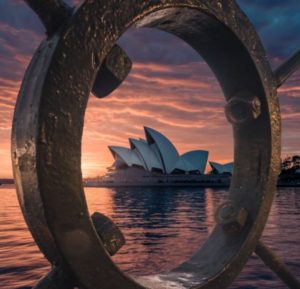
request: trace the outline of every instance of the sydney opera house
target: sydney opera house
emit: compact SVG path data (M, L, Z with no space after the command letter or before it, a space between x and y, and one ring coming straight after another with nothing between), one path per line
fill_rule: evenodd
M200 185L205 186L213 184L224 186L228 186L233 169L233 163L229 163L224 165L213 162L209 162L212 169L210 174L205 174L208 160L208 151L202 150L193 150L180 155L171 141L165 136L159 132L149 127L144 127L145 135L145 139L137 139L129 138L129 147L117 146L108 146L114 159L112 166L108 168L108 173L91 185L100 186L157 186Z
M180 156L172 142L162 134L152 128L144 127L146 139L129 139L130 148L115 146L108 146L115 160L112 168L118 169L134 167L143 169L148 172L154 172L164 174L204 174L208 158L208 151L198 150L188 152Z

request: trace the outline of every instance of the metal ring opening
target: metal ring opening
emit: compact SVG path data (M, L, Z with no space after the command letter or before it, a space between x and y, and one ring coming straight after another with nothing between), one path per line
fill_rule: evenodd
M224 288L229 285L241 270L256 246L267 219L274 194L280 154L280 118L273 76L257 35L245 16L233 1L178 0L144 1L108 1L85 1L62 30L42 43L27 72L21 89L15 113L13 132L13 164L20 202L25 216L34 237L43 252L51 262L59 262L75 276L84 288L98 288L109 289L116 288L131 289L144 287L120 271L107 254L91 222L84 195L81 171L81 141L85 111L89 94L98 71L104 59L119 37L132 25L154 27L171 33L183 39L201 55L212 69L220 83L228 102L237 95L244 101L248 101L249 93L261 102L260 115L249 121L234 125L235 155L235 167L230 189L229 205L237 211L236 218L229 225L238 224L240 228L227 230L222 222L217 225L207 241L192 258L170 272L142 281L145 286L152 288Z

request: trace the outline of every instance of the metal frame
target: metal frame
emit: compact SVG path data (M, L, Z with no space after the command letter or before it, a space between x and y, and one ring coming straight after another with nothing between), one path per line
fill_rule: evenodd
M113 49L118 38L131 26L158 28L178 36L195 49L206 61L218 79L228 102L226 109L227 118L233 122L235 154L235 165L228 202L219 209L216 215L217 224L207 241L192 258L170 272L158 275L156 279L139 279L145 286L151 288L166 288L168 283L184 288L211 289L227 288L240 272L257 245L267 220L273 199L280 161L280 117L276 88L299 66L294 64L299 55L273 73L267 60L264 50L252 25L233 0L214 1L206 0L178 0L126 1L106 0L100 1L86 0L79 8L69 13L53 13L63 18L59 27L53 25L53 21L42 21L47 29L48 38L44 40L34 56L24 78L15 110L12 138L12 161L20 204L31 233L41 250L52 264L60 263L65 271L75 276L81 288L124 289L140 289L144 287L120 271L108 255L92 223L86 204L82 182L81 167L81 141L85 111L90 91L95 87L100 87L99 96L106 95L120 84L130 70L131 62L119 48ZM45 4L34 0L26 0L43 20ZM59 0L49 0L48 6L64 10L65 4ZM105 79L114 84L101 95ZM110 69L102 69L108 62Z

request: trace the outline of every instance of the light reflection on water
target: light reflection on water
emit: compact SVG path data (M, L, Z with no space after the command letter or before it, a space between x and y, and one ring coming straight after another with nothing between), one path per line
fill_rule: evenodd
M119 225L127 240L126 244L113 259L126 272L135 275L146 275L170 270L190 257L203 243L213 227L214 222L213 214L219 203L226 199L227 192L221 190L189 188L185 189L180 188L130 189L120 189L116 190L100 188L86 188L86 195L90 213L97 211L101 212L112 218ZM25 225L18 205L14 186L1 186L0 191L1 196L0 209L0 289L29 288L42 276L49 270L49 266L32 240ZM300 277L300 188L296 189L280 189L276 197L263 239L272 248L284 259L292 271ZM262 263L255 255L250 260L240 276L231 287L232 289L277 288L286 288Z

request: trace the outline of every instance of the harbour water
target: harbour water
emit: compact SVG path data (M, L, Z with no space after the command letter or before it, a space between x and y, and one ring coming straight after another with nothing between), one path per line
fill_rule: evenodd
M136 276L154 274L172 269L191 256L205 240L212 229L214 223L213 214L219 203L225 200L228 192L221 189L175 188L156 188L152 189L144 188L117 189L107 188L86 188L86 196L90 212L100 211L110 217L119 225L127 240L126 244L113 258L122 270L129 274ZM14 186L2 185L0 191L0 289L30 289L38 279L48 272L50 267L31 238L23 219L17 200ZM273 206L266 229L263 236L263 241L282 257L292 272L300 278L300 188L279 188ZM232 285L230 289L255 289L286 288L269 269L265 267L259 258L253 255L241 274Z

